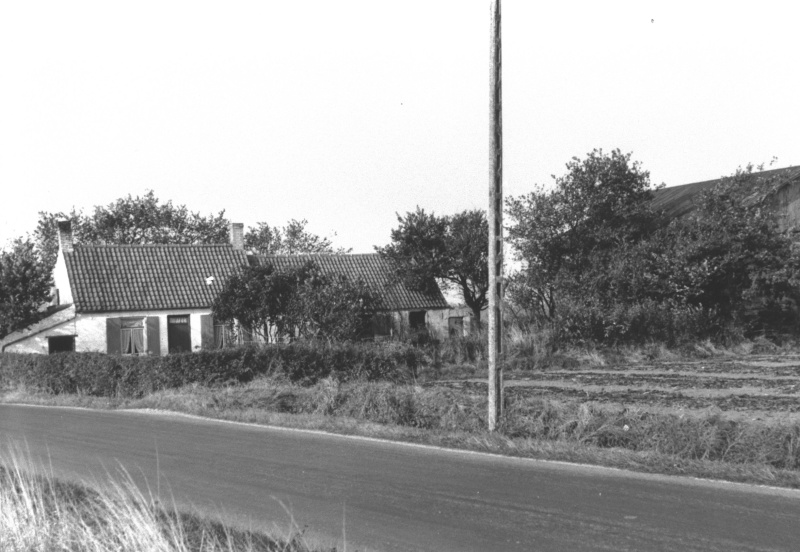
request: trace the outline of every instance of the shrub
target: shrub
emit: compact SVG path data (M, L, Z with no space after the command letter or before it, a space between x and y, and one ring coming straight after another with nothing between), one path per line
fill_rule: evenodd
M578 301L564 300L556 323L562 336L573 343L640 344L654 341L673 346L700 339L721 337L725 331L725 326L715 310L687 304L679 304L672 301L656 301L649 298L633 303L620 303L604 306L589 300Z
M156 390L178 387L189 384L211 385L248 382L258 375L282 375L292 381L309 385L329 376L341 381L360 380L383 380L404 381L412 379L427 361L422 351L400 343L379 344L363 343L326 343L310 341L302 341L290 344L238 348L154 356L133 357L98 353L76 353L52 355L30 355L5 353L0 356L0 388L22 385L49 393L79 393L95 396L120 397L139 397Z

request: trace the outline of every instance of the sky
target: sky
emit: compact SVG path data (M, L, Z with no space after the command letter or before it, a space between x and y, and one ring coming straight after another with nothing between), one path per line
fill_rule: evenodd
M224 210L227 218L250 227L260 222L281 226L291 219L308 219L308 229L358 253L387 243L398 216L419 207L442 215L488 206L489 0L357 0L225 1L48 2L0 0L0 244L34 230L39 211L85 210L152 189L158 197L206 215ZM729 175L739 166L778 159L773 168L800 165L796 12L792 2L695 2L641 0L634 2L542 2L507 0L502 2L504 195L521 195L565 172L565 163L594 149L630 151L656 184L676 185Z

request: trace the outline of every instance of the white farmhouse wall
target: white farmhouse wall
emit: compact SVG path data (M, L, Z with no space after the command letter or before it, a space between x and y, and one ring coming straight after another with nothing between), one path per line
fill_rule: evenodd
M474 322L474 317L471 308L462 305L447 309L443 309L434 311L428 311L428 326L438 337L443 338L449 336L449 319L453 317L462 319L463 329L463 336L467 336L471 333Z
M75 321L74 319L52 327L46 330L9 345L3 351L13 353L26 353L49 354L49 345L48 338L58 336L72 336L76 334Z
M74 304L72 292L70 285L64 256L60 250L59 251L53 273L53 278L54 286L58 292L58 304Z
M189 315L190 331L192 350L199 350L201 346L201 315L210 314L210 309L187 309L178 311L140 311L78 314L76 324L76 352L107 352L106 319L111 318L132 318L157 316L159 320L159 332L160 350L162 355L168 354L168 338L167 317L174 315ZM145 331L145 348L146 350L148 337Z
M444 310L427 311L426 318L426 324L429 330L433 335L445 337L448 335L448 329L449 309L442 309Z

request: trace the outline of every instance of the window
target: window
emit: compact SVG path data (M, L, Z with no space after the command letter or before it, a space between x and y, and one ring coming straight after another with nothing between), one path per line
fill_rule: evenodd
M144 320L141 318L122 318L121 323L120 335L121 353L124 354L136 355L145 353L144 330Z
M256 335L248 328L240 324L238 326L239 338L239 342L246 345L256 343L258 342Z
M261 338L256 332L252 332L248 328L237 322L230 323L224 323L213 319L212 314L204 314L200 316L200 329L201 345L202 349L215 349L235 346L240 344L259 343Z
M159 323L159 316L150 316L146 317L126 318L110 317L106 318L106 330L107 350L109 354L145 354L157 355L161 354Z
M230 347L238 345L246 345L258 342L256 338L251 330L240 324L234 324L230 323L226 324L219 322L215 320L213 328L214 334L214 348L221 348Z
M214 348L222 348L229 347L235 344L236 341L232 325L219 323L214 320Z
M75 349L75 336L56 336L48 338L48 350L49 354L52 354L66 352L73 352Z

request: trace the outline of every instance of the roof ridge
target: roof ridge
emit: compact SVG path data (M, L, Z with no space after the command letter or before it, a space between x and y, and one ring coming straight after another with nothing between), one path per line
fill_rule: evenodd
M656 193L677 188L689 186L699 186L705 184L709 184L716 183L723 180L737 176L735 172L734 174L720 176L715 178L699 181L690 182L681 184L666 186L653 191ZM747 173L750 176L767 176L780 175L780 173L789 173L793 171L800 173L800 165L787 166L789 167L773 169L769 169ZM796 174L790 176L798 176Z
M202 243L204 244L74 244L73 248L122 248L145 247L149 248L164 247L189 248L212 247L221 247L232 248L231 243L208 244Z
M371 253L311 253L289 254L262 254L258 253L252 254L253 256L267 258L274 258L311 257L334 258L366 256L378 256L380 253L375 252Z

